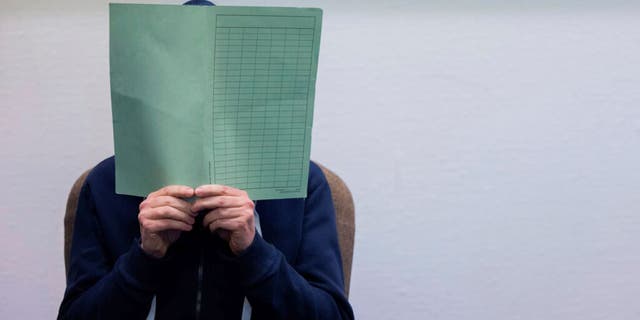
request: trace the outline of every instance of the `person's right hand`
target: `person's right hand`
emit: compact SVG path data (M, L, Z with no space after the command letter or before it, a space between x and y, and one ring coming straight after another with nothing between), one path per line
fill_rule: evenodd
M188 186L173 185L167 186L149 194L147 198L140 204L138 218L140 226L141 242L141 247L143 251L152 256L158 258L164 257L169 246L178 239L182 231L190 231L195 220L196 213L191 213L191 204L183 200L194 196L194 189Z

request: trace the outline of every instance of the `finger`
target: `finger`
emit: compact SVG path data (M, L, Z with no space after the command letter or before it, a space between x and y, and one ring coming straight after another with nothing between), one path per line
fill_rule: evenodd
M191 204L185 200L171 196L157 196L159 197L148 198L140 204L140 211L147 207L151 208L155 208L165 206L167 206L175 208L186 213L191 213Z
M203 227L207 227L214 221L220 219L231 219L239 217L246 215L246 211L241 208L218 208L207 213L204 217L202 223Z
M246 196L246 192L242 190L234 188L229 186L219 185L203 185L195 188L195 195L201 198L205 197L229 195L234 196Z
M240 207L247 206L253 209L253 202L249 199L245 197L235 196L209 196L211 197L198 198L192 206L191 211L197 212L203 210L212 210L217 208L234 207Z
M169 219L179 221L186 223L190 225L195 222L195 218L190 213L186 213L175 208L167 206L164 207L152 208L145 210L140 213L140 220L162 220Z
M160 189L149 194L147 198L152 198L160 196L170 196L182 198L188 198L194 196L194 189L188 186L180 185L169 185L171 186L166 186Z
M212 233L219 229L225 230L231 233L238 231L246 231L251 227L247 221L246 217L238 217L231 219L218 219L213 221L208 227Z
M183 222L169 219L164 219L162 220L146 220L143 224L144 229L154 233L171 230L190 231L192 228L192 226Z

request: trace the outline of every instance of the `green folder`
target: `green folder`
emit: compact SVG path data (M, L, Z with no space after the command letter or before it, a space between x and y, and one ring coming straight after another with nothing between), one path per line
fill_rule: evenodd
M205 184L222 184L246 190L252 200L306 197L317 66L321 28L322 10L309 8L173 6L169 5L110 4L110 69L116 172L116 193L143 196L166 185L179 184L196 187Z

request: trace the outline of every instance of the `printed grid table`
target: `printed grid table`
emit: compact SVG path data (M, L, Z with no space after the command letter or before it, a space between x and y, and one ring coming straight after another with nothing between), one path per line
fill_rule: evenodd
M309 77L312 61L314 29L310 28L276 27L231 27L217 26L215 37L213 103L213 158L212 175L215 179L214 183L230 185L247 190L261 188L301 188L307 181L301 181L305 148L306 123L308 117Z

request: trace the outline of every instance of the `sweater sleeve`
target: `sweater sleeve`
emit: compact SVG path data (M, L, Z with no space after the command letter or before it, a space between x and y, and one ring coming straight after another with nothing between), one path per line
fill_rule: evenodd
M293 264L289 264L283 254L257 234L252 245L237 258L243 285L248 299L254 311L254 315L260 314L260 318L271 319L354 319L353 311L344 294L344 281L336 228L335 213L328 183L319 168L314 165L309 185L308 197L305 201L305 209L301 242L298 255Z
M67 288L59 310L58 319L116 319L121 318L144 319L149 311L156 283L165 263L163 260L153 258L145 254L139 246L138 241L134 241L128 251L110 263L109 256L104 246L99 222L96 216L95 204L89 183L85 182L80 194L74 227L69 271L67 277Z

